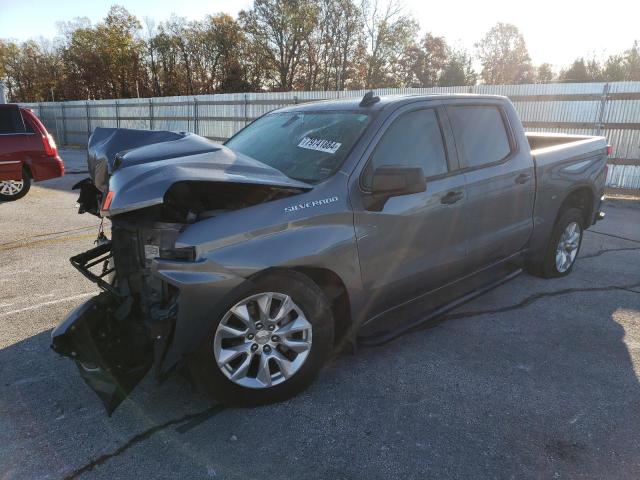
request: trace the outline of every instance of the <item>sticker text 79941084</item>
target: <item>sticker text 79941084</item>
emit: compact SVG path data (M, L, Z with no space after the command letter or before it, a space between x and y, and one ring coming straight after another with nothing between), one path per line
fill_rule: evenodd
M341 143L328 140L320 139L309 137L304 137L298 145L298 147L311 150L319 151L327 153L334 154L341 147Z

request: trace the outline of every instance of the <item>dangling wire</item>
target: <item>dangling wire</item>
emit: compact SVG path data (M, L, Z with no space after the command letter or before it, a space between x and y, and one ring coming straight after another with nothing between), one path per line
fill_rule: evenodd
M108 239L104 233L104 218L102 218L99 227L98 231L98 235L95 241L94 240L94 244L101 245L109 241Z

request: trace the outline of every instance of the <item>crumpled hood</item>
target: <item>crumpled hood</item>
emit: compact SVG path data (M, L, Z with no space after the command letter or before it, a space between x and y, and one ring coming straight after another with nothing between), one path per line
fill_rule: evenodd
M308 190L313 187L306 183L291 179L278 170L247 156L238 153L226 147L193 134L175 134L168 132L137 131L143 135L148 133L150 145L142 145L126 150L126 142L114 131L100 142L100 150L110 152L107 158L114 159L105 163L109 168L108 190L113 194L107 214L111 216L155 205L161 204L167 191L173 184L184 181L223 182L264 185L301 190ZM140 139L134 135L127 135L126 138L135 138L135 143L140 144ZM115 153L116 148L118 142L124 149ZM154 135L161 132L167 135Z
M216 148L204 138L185 133L119 128L110 128L96 127L89 138L87 163L90 176L96 188L103 193L107 192L109 178L113 171L123 165L139 163L162 159L167 157L153 158L153 146L159 144L170 150L180 149L184 153L194 150L194 143L199 143L199 153ZM205 144L198 142L195 138L202 140Z

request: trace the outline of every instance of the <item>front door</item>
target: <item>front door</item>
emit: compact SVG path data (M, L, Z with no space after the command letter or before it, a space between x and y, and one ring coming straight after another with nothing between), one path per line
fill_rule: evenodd
M463 270L466 250L463 210L465 203L464 174L456 174L456 160L448 154L447 144L451 141L449 130L443 130L443 112L436 108L413 106L403 108L389 119L369 150L368 162L359 179L360 186L354 200L354 218L363 285L368 297L365 316L370 319L403 302L408 302L460 276ZM362 197L366 196L373 170L381 166L404 166L421 167L426 178L427 191L389 198L380 211L366 210Z

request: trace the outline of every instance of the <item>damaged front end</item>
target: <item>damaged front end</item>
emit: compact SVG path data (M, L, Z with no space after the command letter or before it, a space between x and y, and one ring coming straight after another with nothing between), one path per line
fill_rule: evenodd
M52 333L52 348L58 353L74 359L82 377L89 387L95 391L102 401L109 415L110 415L151 368L153 358L151 344L146 341L146 335L141 331L137 336L134 331L142 326L141 322L131 321L126 312L130 306L121 302L110 293L105 292L98 295L74 310Z
M112 240L106 240L96 247L71 258L72 265L104 291L76 309L52 332L52 348L58 353L72 358L76 363L83 379L101 398L110 415L155 364L160 366L175 324L178 290L150 274L151 259L157 256L173 255L184 260L193 260L189 250L174 252L173 246L182 224L156 224L142 225L116 219L112 227Z
M89 144L89 162L91 177L77 184L80 190L79 211L109 217L111 221L111 241L100 230L97 246L70 259L73 266L104 291L73 311L52 331L52 348L58 353L74 360L83 379L99 395L110 415L152 368L161 380L192 347L200 332L193 327L205 317L195 307L208 301L215 302L244 280L197 256L196 246L183 246L176 240L191 224L232 211L305 191L310 186L293 180L250 158L240 156L222 146L193 135L110 129L97 129Z

